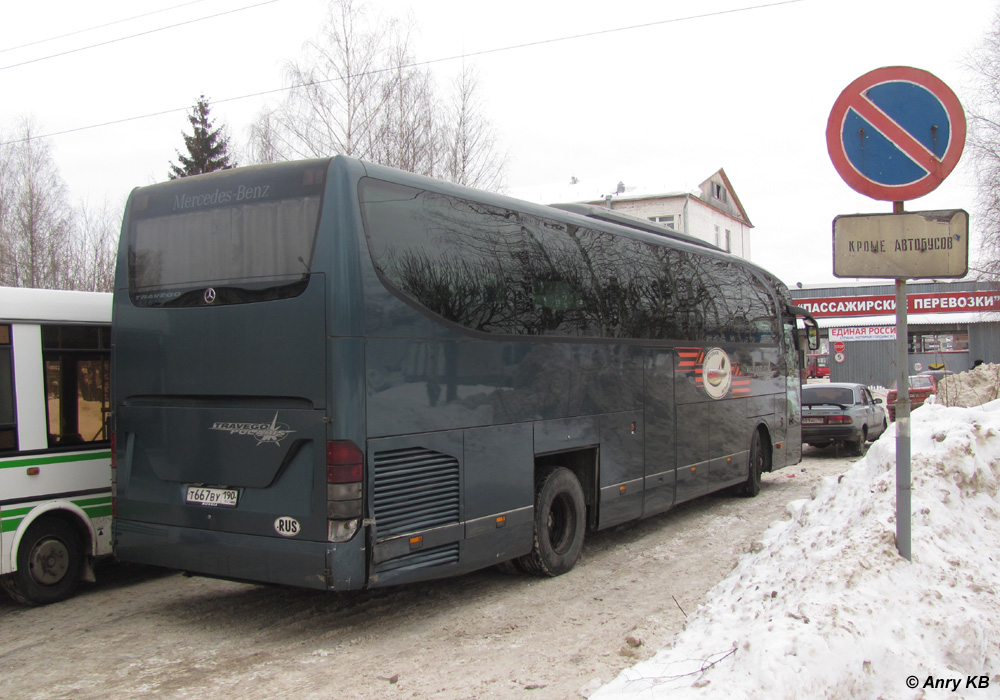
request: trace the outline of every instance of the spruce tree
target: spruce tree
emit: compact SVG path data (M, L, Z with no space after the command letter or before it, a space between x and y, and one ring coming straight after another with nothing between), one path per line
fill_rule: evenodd
M208 101L203 94L197 102L188 118L193 130L193 135L182 134L188 154L187 157L177 150L179 165L170 164L169 178L173 179L236 167L237 163L229 154L229 140L222 127L213 129L213 121L209 118L210 110Z

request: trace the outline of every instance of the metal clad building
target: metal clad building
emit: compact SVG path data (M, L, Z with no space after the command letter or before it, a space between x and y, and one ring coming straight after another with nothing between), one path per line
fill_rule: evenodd
M944 369L960 372L971 368L976 360L1000 364L1000 287L992 283L972 281L954 282L911 282L907 284L908 309L908 361L910 375L933 369ZM830 367L830 381L861 382L871 386L890 386L898 374L895 344L896 315L895 310L895 287L892 283L831 286L812 286L792 290L792 295L798 304L810 310L821 327L822 351L811 360ZM835 346L837 342L843 343L843 351L838 353Z

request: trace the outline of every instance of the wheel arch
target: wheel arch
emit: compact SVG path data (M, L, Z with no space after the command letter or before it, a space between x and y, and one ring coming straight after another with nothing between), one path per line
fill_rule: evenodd
M773 472L774 459L773 459L775 447L773 441L773 434L770 427L767 422L763 420L759 420L752 431L750 431L747 445L748 455L749 457L750 446L755 434L759 435L761 449L765 451L765 459L766 465L765 472Z
M587 528L591 530L596 529L597 519L598 494L599 446L590 446L583 448L535 455L535 484L548 473L559 467L563 467L570 470L575 476L583 489L585 503L587 510Z
M11 572L18 570L17 557L20 546L25 534L31 525L43 518L51 517L61 520L74 529L81 539L85 557L92 557L96 555L96 536L91 519L87 515L82 508L71 502L65 501L55 501L42 504L32 509L22 520L14 534L9 555L9 568Z

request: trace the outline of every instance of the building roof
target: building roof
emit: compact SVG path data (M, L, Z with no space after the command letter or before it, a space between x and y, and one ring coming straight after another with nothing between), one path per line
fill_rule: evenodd
M749 227L753 227L724 169L720 168L695 189L689 191L673 190L662 187L643 185L627 185L621 180L616 186L605 183L587 182L572 176L567 184L557 185L551 184L518 188L510 194L515 197L542 204L565 203L584 203L604 206L609 195L613 202L622 201L635 201L692 197L726 215L741 221ZM710 185L715 177L720 179L731 198L734 211L729 211L713 203L709 194L711 190Z

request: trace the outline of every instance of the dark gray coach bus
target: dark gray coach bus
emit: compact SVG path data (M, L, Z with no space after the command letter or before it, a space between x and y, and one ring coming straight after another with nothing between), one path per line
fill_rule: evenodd
M681 502L730 486L755 496L763 472L794 464L801 458L799 393L806 337L785 286L758 266L637 219L631 228L595 211L536 205L342 157L235 169L138 188L130 196L123 225L113 310L116 511L115 542L118 557L214 577L335 590L358 589L449 576L496 564L540 574L559 575L577 563L586 532L667 511Z

